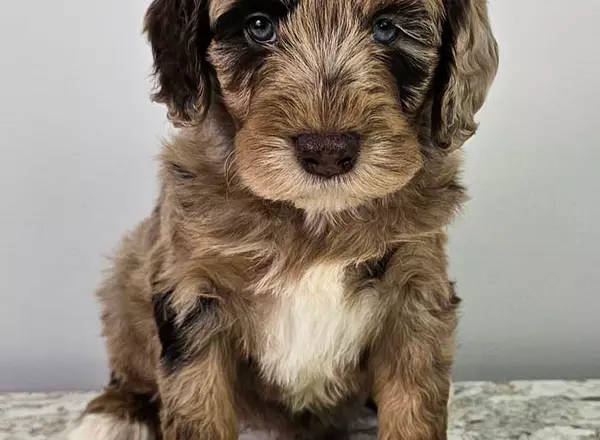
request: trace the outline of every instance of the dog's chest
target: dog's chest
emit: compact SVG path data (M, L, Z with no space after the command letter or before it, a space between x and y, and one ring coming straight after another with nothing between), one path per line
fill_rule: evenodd
M263 350L260 359L261 366L267 378L281 386L289 395L298 409L311 405L316 400L325 404L330 398L326 390L338 381L340 373L357 365L364 345L372 310L368 301L348 301L348 293L344 283L344 268L337 265L320 265L309 268L301 279L288 285L284 291L277 295L277 303L270 315L264 328Z

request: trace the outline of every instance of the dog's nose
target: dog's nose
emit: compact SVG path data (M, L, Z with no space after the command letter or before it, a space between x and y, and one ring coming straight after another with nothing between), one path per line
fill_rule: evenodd
M332 134L303 134L298 136L295 141L295 147L298 160L304 169L309 173L328 178L343 174L351 171L355 164L360 150L360 139L357 133L350 133Z

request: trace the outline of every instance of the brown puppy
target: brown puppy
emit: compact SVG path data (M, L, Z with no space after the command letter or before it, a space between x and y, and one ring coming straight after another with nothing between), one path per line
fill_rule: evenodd
M459 158L453 152L475 133L474 115L481 107L497 69L497 47L488 22L486 0L155 0L148 12L145 27L154 51L158 88L155 99L168 105L171 120L183 129L163 147L161 191L154 213L125 238L113 270L99 291L112 378L104 394L91 402L70 437L77 440L162 439L169 440L236 440L241 421L291 439L343 439L348 418L370 401L378 408L380 440L444 440L458 301L446 274L445 229L466 197L458 180Z

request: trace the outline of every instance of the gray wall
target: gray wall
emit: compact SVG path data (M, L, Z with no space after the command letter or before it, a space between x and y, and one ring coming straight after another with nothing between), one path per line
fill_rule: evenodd
M139 32L147 0L84 2L80 0L10 2L8 3L0 15L0 224L0 390L98 388L106 377L104 354L92 292L120 235L150 210L156 189L154 156L165 128L164 110L148 103L150 53ZM600 3L596 0L524 0L491 0L492 17L502 50L502 67L486 108L482 113L480 134L465 148L468 158L465 176L473 198L453 228L451 246L452 269L464 301L456 377L462 379L546 378L600 376L599 270L600 208L598 169L600 162L600 63L598 53Z

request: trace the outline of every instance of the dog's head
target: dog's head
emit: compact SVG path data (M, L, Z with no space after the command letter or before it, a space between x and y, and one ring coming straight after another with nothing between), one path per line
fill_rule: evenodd
M489 25L486 0L155 0L146 16L146 30L154 52L158 86L155 99L168 105L171 119L178 124L197 124L215 101L224 104L236 125L235 154L236 171L248 188L263 198L290 202L306 210L329 211L342 210L402 189L422 166L422 156L428 147L451 151L461 146L476 131L475 113L480 109L496 72L498 61L496 43Z

